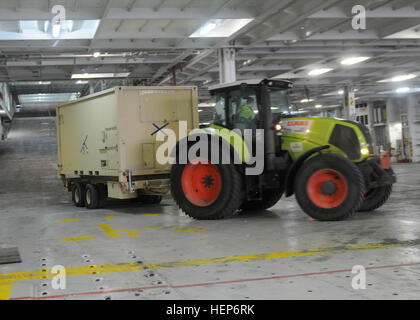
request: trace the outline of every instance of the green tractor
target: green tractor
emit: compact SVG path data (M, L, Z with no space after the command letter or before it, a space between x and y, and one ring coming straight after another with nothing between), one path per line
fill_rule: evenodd
M326 221L343 220L358 211L370 211L378 208L386 202L390 195L396 179L391 167L381 166L380 158L374 155L371 137L367 128L357 122L328 118L293 117L289 104L288 91L293 85L288 81L263 79L217 85L209 89L216 100L214 122L210 125L201 127L180 140L171 155L176 159L171 168L171 193L178 206L188 215L196 219L217 219L226 218L245 210L265 210L275 205L283 195L289 197L294 194L298 203L305 213L317 220ZM252 150L256 150L254 159L262 158L263 165L257 174L247 174L258 166L258 161L250 162L253 156ZM208 152L196 151L199 142L208 146ZM228 155L221 162L222 152ZM246 140L246 131L251 133Z

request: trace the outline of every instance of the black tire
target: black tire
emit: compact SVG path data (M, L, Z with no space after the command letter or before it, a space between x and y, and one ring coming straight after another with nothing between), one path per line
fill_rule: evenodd
M242 204L241 208L243 211L258 210L265 210L270 208L274 206L281 198L283 194L284 190L280 189L267 189L263 191L262 200L256 200L246 201Z
M364 180L362 174L356 165L351 161L341 155L331 154L325 154L310 159L305 162L298 172L294 184L295 196L301 208L310 216L315 219L323 221L336 221L346 219L361 208L364 196ZM315 178L315 174L328 172L326 176L331 178L323 183L323 188L326 182L330 184L325 191L320 188L308 188L309 183L313 183L311 177ZM320 194L318 204L314 203L314 197L311 198L308 194L309 190L314 191L316 195ZM337 202L329 202L335 198ZM317 186L316 183L311 186ZM335 173L339 172L340 176Z
M156 195L139 195L138 200L143 203L148 204L159 204L162 200L162 196Z
M198 206L189 201L185 195L182 185L182 175L187 165L185 164L173 164L171 170L171 194L177 204L186 214L195 219L202 220L210 220L227 218L233 216L238 210L244 199L243 186L243 182L241 174L237 171L234 165L228 164L219 164L215 165L217 168L221 178L221 189L216 199L210 205L204 206Z
M381 187L373 189L371 189L367 192L365 194L364 200L359 210L360 211L364 212L365 211L372 211L380 207L387 201L389 197L392 192L392 185L388 185L388 186Z
M84 207L85 203L85 189L83 184L79 183L74 183L72 186L72 198L73 204L77 207Z
M107 200L108 195L107 192L107 186L104 184L101 183L96 185L98 192L98 208L104 208Z
M99 193L97 188L96 185L88 184L85 189L85 207L88 209L97 209L99 204Z

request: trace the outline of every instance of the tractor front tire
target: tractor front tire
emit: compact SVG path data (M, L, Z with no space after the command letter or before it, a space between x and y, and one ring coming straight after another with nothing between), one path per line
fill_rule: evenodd
M262 200L255 200L247 201L242 204L241 208L243 211L258 210L264 210L268 209L272 207L280 200L282 196L284 191L281 189L268 189L263 191Z
M233 216L237 211L243 201L244 196L243 189L243 180L241 175L236 169L234 165L228 164L221 164L203 163L195 160L187 164L173 164L171 170L171 193L178 206L189 216L195 219L204 220L210 220L227 218Z
M342 220L347 218L360 209L364 198L364 180L361 172L354 163L341 155L333 154L324 154L307 160L299 170L294 183L295 196L300 206L308 215L317 220L324 221L335 221Z
M380 207L387 201L389 197L392 192L392 185L388 185L386 186L380 187L373 189L368 189L365 191L364 200L361 207L358 211L372 211Z

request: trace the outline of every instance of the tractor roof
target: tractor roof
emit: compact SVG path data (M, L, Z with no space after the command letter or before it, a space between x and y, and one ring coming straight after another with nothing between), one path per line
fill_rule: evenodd
M239 87L242 85L256 86L261 85L267 82L269 86L281 88L290 88L294 85L290 81L281 79L263 79L259 78L261 79L255 79L239 81L228 83L224 83L216 85L209 87L209 90L212 91L221 90L226 88L235 87Z

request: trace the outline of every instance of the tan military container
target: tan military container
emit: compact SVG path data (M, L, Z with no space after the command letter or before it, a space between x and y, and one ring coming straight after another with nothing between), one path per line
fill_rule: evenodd
M179 139L179 121L186 121L188 131L198 126L198 100L196 87L116 87L67 103L57 106L58 169L58 173L66 188L70 191L76 182L84 186L88 184L106 186L108 197L121 199L134 198L139 194L161 195L168 193L169 185L170 164L161 165L156 160L156 149L161 142L156 141L156 132L164 126L163 131L170 129L174 131Z

